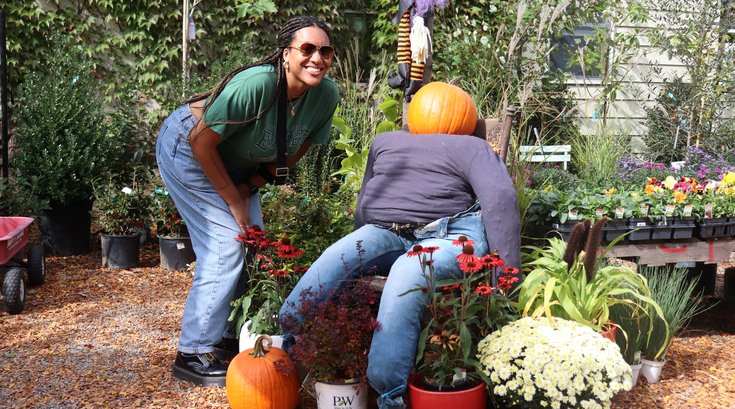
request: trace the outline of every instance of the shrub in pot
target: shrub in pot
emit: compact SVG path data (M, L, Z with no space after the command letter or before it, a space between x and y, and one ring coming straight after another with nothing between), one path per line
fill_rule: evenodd
M146 222L149 218L151 196L149 190L151 175L144 170L139 173L134 173L131 183L124 183L121 179L111 178L104 184L94 186L95 201L94 208L101 231L102 255L102 263L104 267L119 268L136 267L139 263L139 249L142 234L147 232Z
M118 147L117 134L108 132L103 105L98 91L99 85L91 60L85 56L81 48L74 45L58 34L52 41L48 59L51 63L44 65L42 70L29 73L17 89L16 127L15 131L16 149L13 164L18 175L25 178L37 178L43 182L43 190L37 190L38 198L49 202L50 209L41 214L40 226L44 243L53 254L68 255L89 252L91 198L93 194L92 185L94 180L107 173L113 163Z

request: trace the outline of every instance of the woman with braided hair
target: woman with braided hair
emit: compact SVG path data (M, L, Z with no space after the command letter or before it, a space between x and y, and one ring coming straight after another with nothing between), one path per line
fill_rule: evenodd
M227 367L226 361L237 353L237 345L226 332L231 300L237 297L236 288L241 287L247 277L240 278L246 264L246 254L236 236L253 225L263 225L258 190L260 186L288 175L288 169L296 163L313 143L324 144L328 142L333 114L339 100L338 89L333 81L325 77L335 54L331 41L331 31L325 23L315 17L299 16L289 20L277 35L277 50L260 61L237 68L220 81L212 90L194 96L167 118L159 132L156 155L160 173L165 185L187 225L197 259L193 283L185 304L178 350L172 376L202 386L224 386Z

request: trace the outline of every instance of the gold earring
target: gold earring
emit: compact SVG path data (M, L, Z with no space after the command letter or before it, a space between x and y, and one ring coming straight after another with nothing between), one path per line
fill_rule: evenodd
M283 65L286 70L286 71L290 73L289 61L285 61Z

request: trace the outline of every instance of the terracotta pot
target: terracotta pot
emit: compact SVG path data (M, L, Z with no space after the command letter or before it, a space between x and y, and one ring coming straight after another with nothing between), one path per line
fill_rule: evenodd
M474 409L485 409L487 402L487 395L486 384L482 382L475 386L469 389L454 391L430 391L420 387L421 383L418 377L413 377L409 383L409 396L412 409L446 409L451 408Z
M600 333L602 337L607 339L614 343L616 342L616 335L617 327L614 325L607 325L603 327L604 330Z

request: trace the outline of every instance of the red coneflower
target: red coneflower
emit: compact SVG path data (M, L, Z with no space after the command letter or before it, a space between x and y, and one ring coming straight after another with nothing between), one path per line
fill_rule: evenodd
M459 246L463 246L466 244L470 245L474 244L474 241L467 238L467 237L463 235L458 237L458 239L453 241L452 244L455 245Z
M442 291L449 292L462 288L460 284L452 284L454 285L450 285L442 287Z
M289 271L281 269L276 269L272 270L268 270L268 273L274 276L279 277L285 277L289 275L290 273Z
M479 259L475 260L476 261L460 262L459 265L460 271L464 272L465 273L474 273L479 271L482 270L483 266Z
M418 245L414 245L411 250L407 252L407 256L410 257L417 256L424 252L423 247L424 246Z
M273 242L272 245L276 248L278 256L284 258L295 258L303 255L303 252L294 246L291 242L290 238L286 237L283 237L276 242Z
M429 247L424 247L423 250L424 253L432 254L440 248L437 246L427 246Z
M489 296L492 294L493 288L484 283L479 283L475 290L474 289L474 293L479 294L482 296Z
M511 286L520 279L517 277L505 276L501 276L499 277L498 278L498 285L496 286L502 290L508 290L513 287Z
M519 269L515 267L509 267L511 266L504 268L503 272L507 274L511 274L514 275L519 273Z
M469 262L473 262L476 264L481 264L481 263L478 257L474 255L474 246L471 244L465 244L462 249L462 253L456 257L456 258L460 264Z

